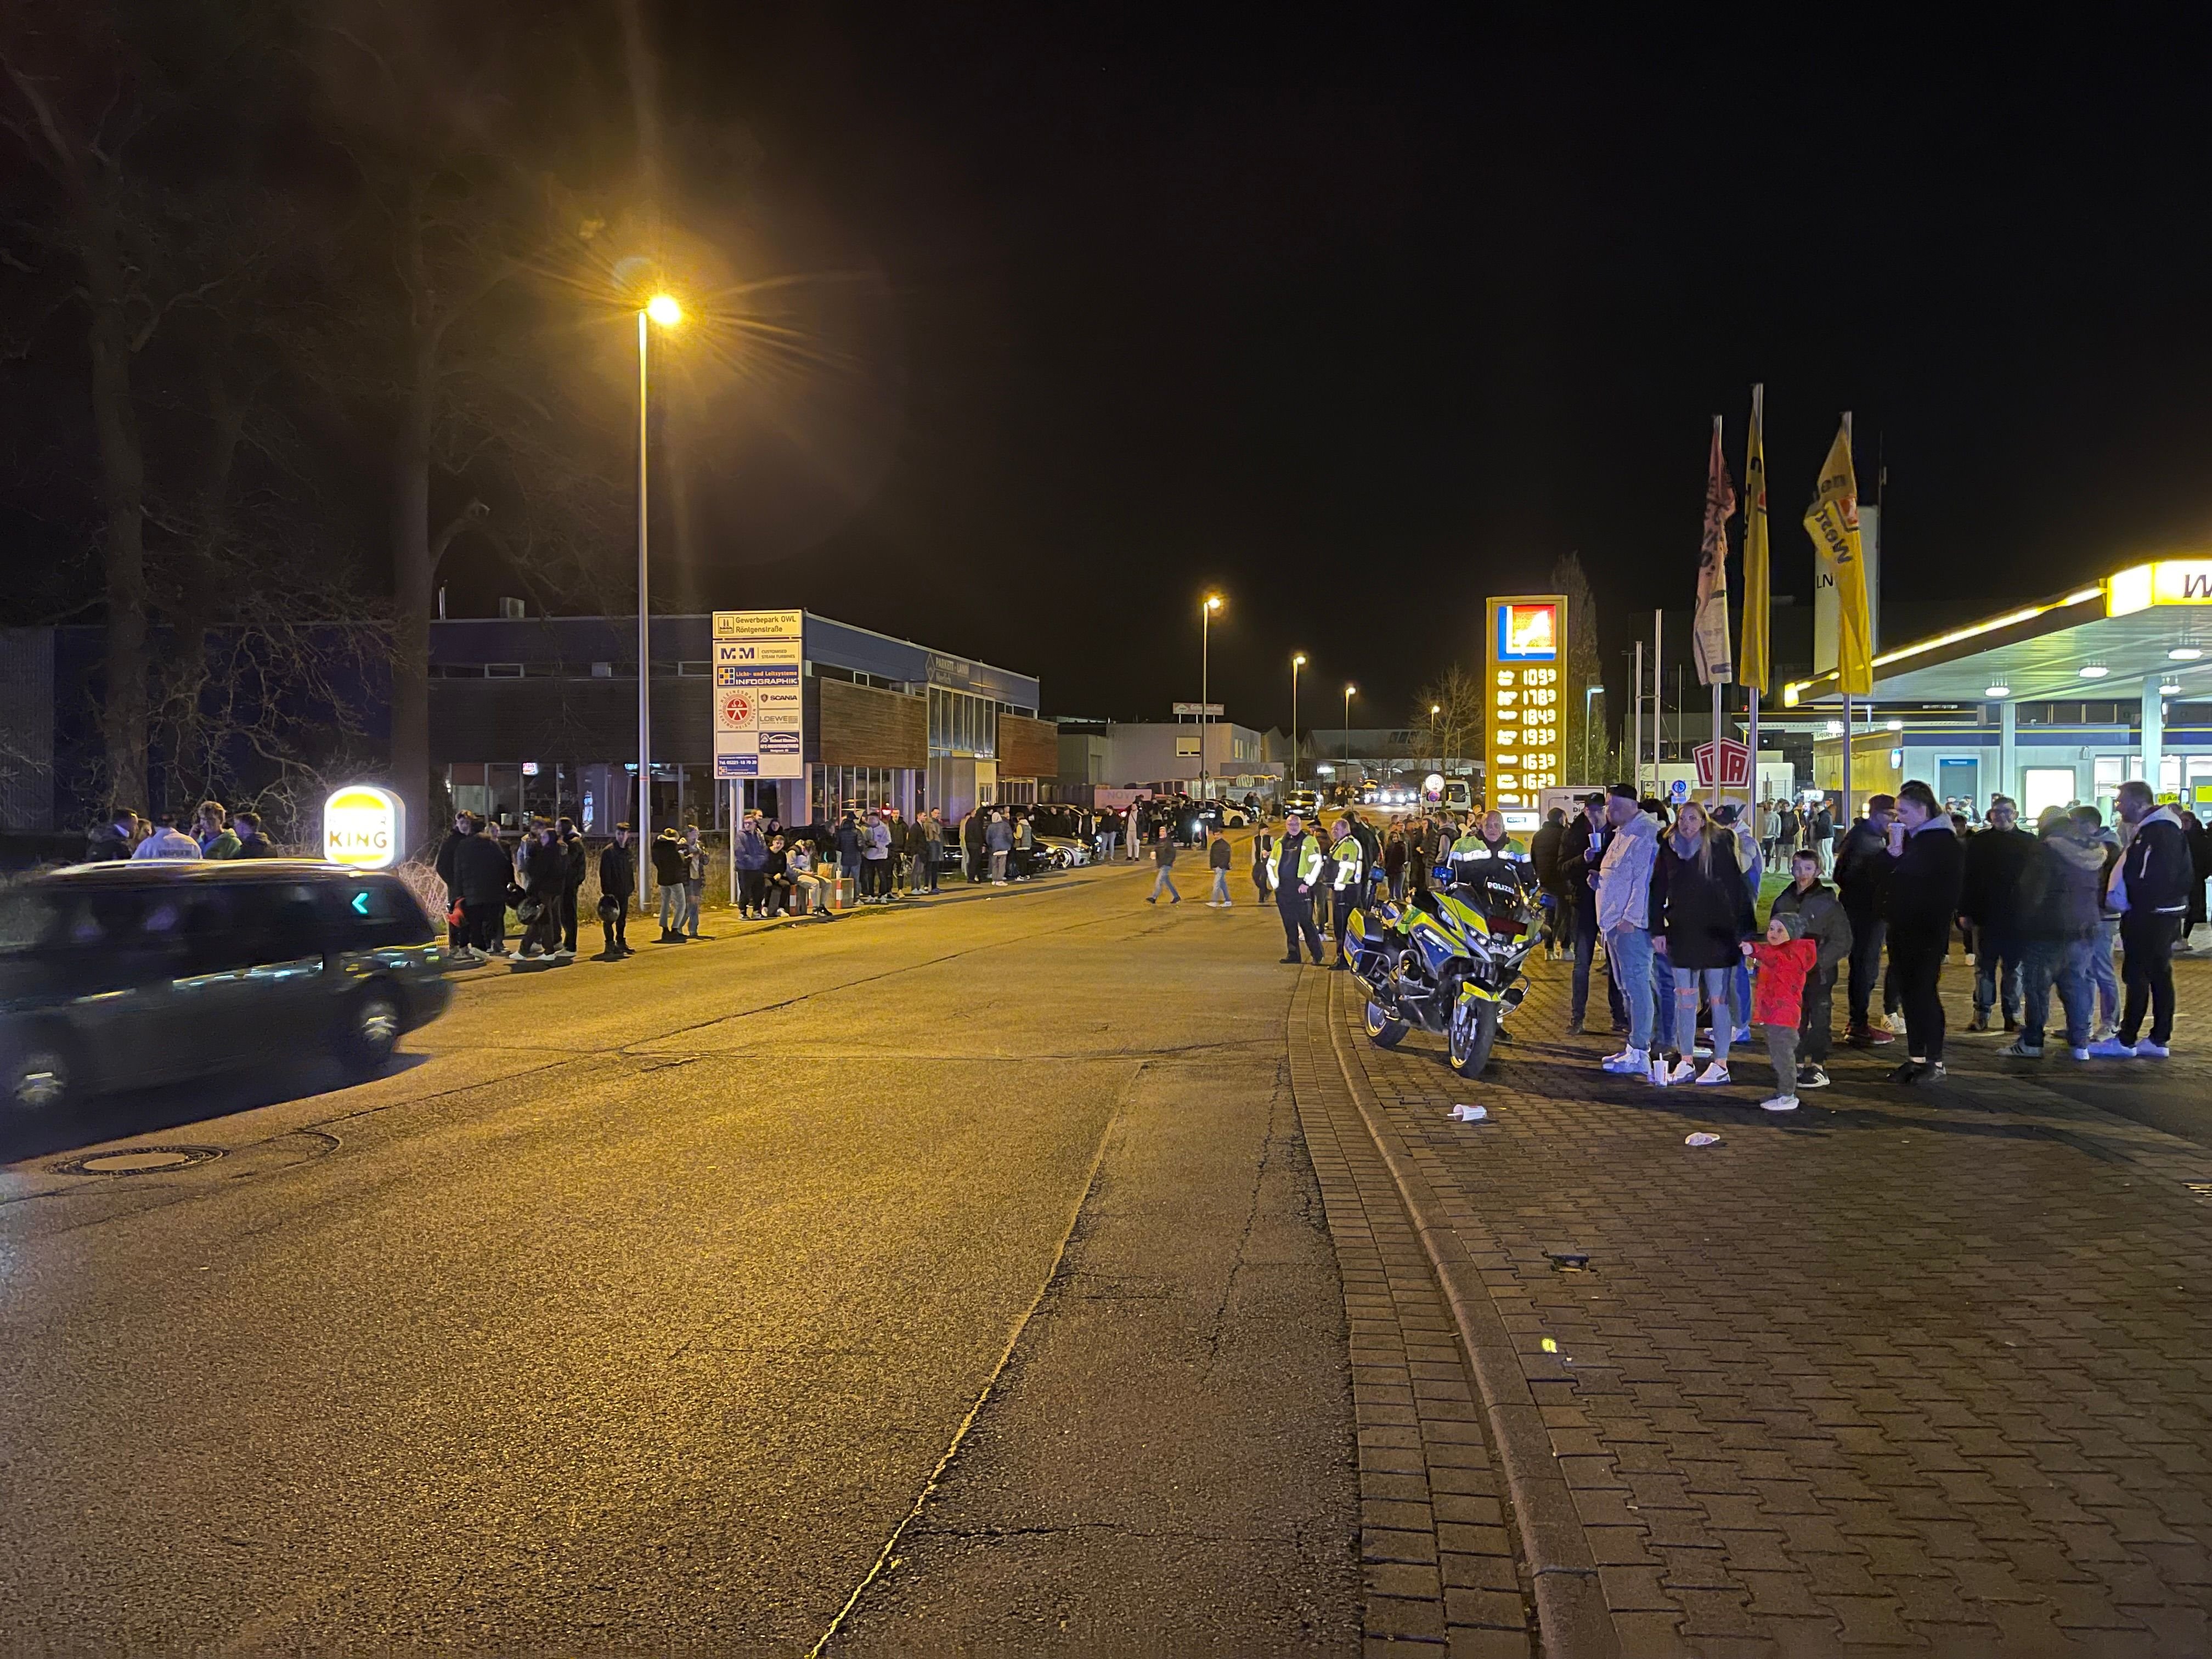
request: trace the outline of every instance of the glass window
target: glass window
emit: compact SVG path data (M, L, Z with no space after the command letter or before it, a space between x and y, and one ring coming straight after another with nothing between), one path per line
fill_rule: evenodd
M2075 773L2072 768L2030 768L2024 769L2021 818L2033 823L2048 806L2069 807L2075 803Z

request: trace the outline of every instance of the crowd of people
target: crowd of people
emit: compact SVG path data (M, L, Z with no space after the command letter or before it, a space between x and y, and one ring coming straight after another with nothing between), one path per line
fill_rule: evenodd
M1674 810L1623 785L1586 798L1571 820L1559 809L1536 837L1531 856L1572 950L1569 1030L1579 1033L1588 1019L1592 966L1601 947L1612 1030L1626 1040L1603 1066L1662 1085L1729 1083L1729 1050L1760 1031L1777 1073L1768 1110L1795 1109L1798 1090L1827 1084L1837 981L1846 988L1845 1043L1869 1049L1905 1041L1892 1080L1914 1085L1943 1079L1948 1032L1939 981L1954 945L1964 945L1974 964L1972 1032L2009 1035L2005 1056L2030 1060L2044 1056L2056 992L2065 1051L2073 1060L2166 1056L2175 1017L2172 957L2204 914L2212 837L2194 815L2157 801L2141 781L2121 785L2112 827L2094 805L2046 809L2032 831L2020 826L2015 803L1998 796L1978 825L1942 805L1923 781L1869 798L1866 814L1836 837L1824 809L1783 820L1781 806L1762 807L1756 832L1732 808L1688 802ZM1788 860L1788 878L1761 927L1755 915L1770 847Z
M175 813L156 812L150 819L129 808L118 807L89 832L85 862L182 859L254 859L277 856L276 849L263 835L260 817L250 810L230 814L221 802L209 799L198 805L187 828L179 829Z

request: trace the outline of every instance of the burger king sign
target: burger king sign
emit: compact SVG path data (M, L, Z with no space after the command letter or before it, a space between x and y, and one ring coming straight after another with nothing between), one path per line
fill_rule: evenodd
M376 785L357 784L340 787L327 799L324 811L324 855L328 861L361 869L384 869L398 863L405 846L403 803L394 793Z

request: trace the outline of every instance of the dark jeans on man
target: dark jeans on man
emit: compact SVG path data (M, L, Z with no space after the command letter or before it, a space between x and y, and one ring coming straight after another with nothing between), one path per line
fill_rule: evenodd
M2088 940L2039 939L2027 945L2023 969L2023 1008L2020 1046L2038 1052L2043 1046L2048 1021L2051 994L2055 986L2060 995L2064 1023L2063 1038L2069 1048L2086 1048L2095 1012L2094 992L2090 975Z
M2129 911L2121 916L2120 929L2125 998L2118 1037L2123 1043L2132 1044L2138 1041L2147 1006L2150 1017L2149 1041L2164 1047L2171 1042L2175 1006L2171 955L2185 924L2183 915Z
M1850 912L1846 914L1852 930L1853 942L1849 961L1848 996L1848 1023L1854 1030L1869 1026L1871 999L1881 970L1886 922L1877 916Z
M1572 908L1574 965L1572 969L1571 1012L1573 1022L1580 1023L1585 1019L1594 955L1597 941L1597 902L1595 892L1578 899ZM1608 1006L1613 1024L1627 1024L1627 1007L1609 959L1605 977Z
M562 947L573 954L578 946L580 889L569 887L563 890L559 904L559 923L562 933Z
M1278 891L1276 901L1285 933L1287 957L1297 956L1302 935L1313 963L1318 963L1323 960L1321 939L1313 917L1310 896L1287 889Z
M627 950L626 937L626 923L628 910L628 900L625 895L623 905L611 914L604 908L600 912L605 953L611 956Z
M1807 978L1803 991L1797 1057L1801 1063L1825 1064L1830 1056L1832 1045L1832 995L1836 976L1833 968L1817 968Z
M764 871L747 868L738 871L741 913L764 915L767 907Z
M1355 910L1359 908L1359 887L1355 884L1334 890L1332 924L1339 959L1346 959L1349 923Z
M2027 954L2021 940L1978 925L1974 932L1975 971L1972 1004L1978 1017L1985 1018L1994 1008L2000 1008L2003 1019L2016 1020L2021 1012L2022 972Z
M495 899L490 901L463 902L463 935L465 942L479 951L490 951L500 941L503 926L504 899Z
M1938 987L1945 954L1942 940L1900 942L1893 938L1890 944L1890 959L1898 976L1900 1003L1907 1027L1908 1057L1933 1063L1942 1060L1946 1030L1945 1016Z

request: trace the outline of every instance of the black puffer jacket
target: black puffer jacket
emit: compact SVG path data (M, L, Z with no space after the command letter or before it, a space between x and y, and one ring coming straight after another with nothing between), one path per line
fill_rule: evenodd
M1888 939L1893 950L1899 946L1943 954L1948 951L1964 884L1964 853L1949 820L1939 814L1906 838L1903 853L1893 858L1885 850L1880 860L1887 878L1882 889Z
M1695 846L1686 858L1678 848L1678 837L1671 832L1662 836L1652 879L1650 911L1652 937L1665 939L1668 963L1680 970L1701 970L1734 967L1741 962L1741 944L1753 934L1755 920L1747 885L1735 858L1732 836L1708 831L1702 860Z
M502 902L513 877L512 865L502 844L485 834L476 834L465 838L455 850L455 879L458 896L465 903L486 904Z

